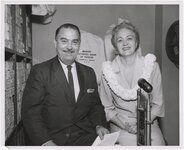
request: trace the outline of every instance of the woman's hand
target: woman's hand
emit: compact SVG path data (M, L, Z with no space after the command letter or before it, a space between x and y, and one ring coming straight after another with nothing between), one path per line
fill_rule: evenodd
M156 118L158 116L151 114L151 120L152 124L153 122Z
M129 132L129 133L136 134L137 132L137 120L135 116L136 115L128 116L128 118L123 117L125 116L119 115L118 118L119 116L119 120L121 120L121 128Z
M126 129L129 133L136 134L137 132L137 124L132 123L128 122L125 122L125 131Z

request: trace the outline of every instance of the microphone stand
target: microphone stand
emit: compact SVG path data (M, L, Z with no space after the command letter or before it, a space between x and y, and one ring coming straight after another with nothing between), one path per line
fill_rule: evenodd
M148 97L146 111L146 115L147 113L146 118L146 124L147 134L146 145L151 145L151 122L152 124L151 119L151 108L150 107L151 95L152 94L148 93Z
M151 145L151 109L150 107L151 95L152 94L148 93L148 100L146 100L142 99L141 89L140 87L137 91L137 144L138 146L149 145L147 146Z

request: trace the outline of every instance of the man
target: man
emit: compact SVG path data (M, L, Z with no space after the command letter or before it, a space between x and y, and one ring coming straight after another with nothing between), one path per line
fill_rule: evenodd
M55 35L55 45L57 53L57 57L32 67L23 95L22 112L22 118L24 127L30 141L29 145L44 145L48 146L61 145L91 145L97 136L98 134L102 139L105 134L110 132L105 128L107 124L106 123L104 108L101 103L98 92L95 74L92 68L83 65L75 61L77 55L79 51L80 43L80 32L77 26L70 24L64 24L57 29Z

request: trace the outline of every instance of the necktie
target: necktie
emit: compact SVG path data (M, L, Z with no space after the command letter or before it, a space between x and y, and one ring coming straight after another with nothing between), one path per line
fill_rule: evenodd
M72 92L75 98L74 86L73 77L71 70L72 66L70 65L67 66L68 72L68 81Z

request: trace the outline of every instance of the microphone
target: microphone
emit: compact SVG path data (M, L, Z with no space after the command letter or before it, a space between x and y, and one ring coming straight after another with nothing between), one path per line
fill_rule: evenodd
M138 83L139 87L143 89L145 92L150 93L151 92L153 88L151 84L146 81L145 79L141 78L138 80Z

